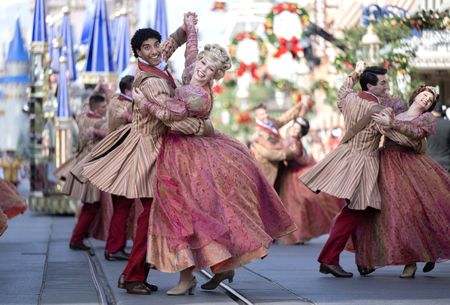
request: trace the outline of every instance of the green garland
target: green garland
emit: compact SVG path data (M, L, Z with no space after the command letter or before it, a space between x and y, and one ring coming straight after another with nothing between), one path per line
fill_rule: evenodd
M257 42L259 49L259 53L258 62L260 65L264 64L267 56L267 48L262 38L254 33L255 32L242 32L234 36L229 47L229 51L231 59L234 64L240 65L241 61L236 57L236 50L239 43L244 40L247 39L253 40Z

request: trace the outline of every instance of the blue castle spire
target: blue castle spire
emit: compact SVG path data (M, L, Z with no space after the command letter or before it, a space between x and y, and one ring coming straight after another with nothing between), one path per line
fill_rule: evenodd
M69 74L71 80L76 80L77 76L76 69L76 60L74 52L73 40L72 27L70 21L69 12L70 14L69 10L66 6L63 11L63 16L60 35L61 35L63 41L63 45L62 54L67 60L67 67Z
M58 76L57 108L56 115L57 118L70 118L69 97L68 91L67 70L67 62L65 57L61 55L59 67L60 70Z
M93 27L95 12L95 8L94 3L92 3L88 0L87 0L86 7L85 17L82 30L80 44L82 45L86 45L89 43L90 33Z
M165 41L169 34L168 31L168 25L167 18L166 5L165 0L157 0L156 3L156 7L154 27L153 28L158 31L161 35L162 41Z
M21 32L20 23L19 19L17 19L16 22L14 35L12 41L10 42L6 63L17 62L28 62L28 54L26 50L25 49L24 43Z
M36 0L35 2L34 13L33 23L32 38L31 42L46 42L47 40L47 32L45 18L46 18L46 14L44 0Z
M93 22L93 27L90 32L89 45L86 62L86 68L85 70L88 75L90 73L98 75L106 74L115 72L115 66L113 60L109 28L107 9L105 0L96 0L95 14Z
M117 71L119 74L124 71L127 67L129 62L130 52L129 24L127 12L123 11L118 17L117 30L117 34L115 45L116 47L114 55L114 61L117 67Z

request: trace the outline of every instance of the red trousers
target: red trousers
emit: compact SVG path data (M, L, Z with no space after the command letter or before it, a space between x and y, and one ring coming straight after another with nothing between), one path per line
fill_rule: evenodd
M339 255L344 249L349 238L353 233L356 228L361 222L366 211L364 210L353 210L345 206L337 217L334 225L331 230L329 237L322 250L318 259L318 262L333 265L339 265ZM354 238L352 242L355 242Z
M77 222L74 228L70 242L76 244L82 244L84 238L88 236L90 226L96 215L99 211L100 207L100 201L92 204L88 203L83 203L83 206Z
M129 199L125 197L121 196L112 195L113 210L113 214L111 220L109 231L108 238L106 242L106 252L110 253L114 253L122 249L126 246L127 238L127 222L130 212L130 210L133 205L134 199Z
M132 249L129 258L128 262L123 272L126 282L142 282L146 281L148 275L149 269L146 263L147 246L148 232L149 220L149 216L152 200L152 198L140 198L143 208L143 210L138 219L137 224L136 234L134 240Z

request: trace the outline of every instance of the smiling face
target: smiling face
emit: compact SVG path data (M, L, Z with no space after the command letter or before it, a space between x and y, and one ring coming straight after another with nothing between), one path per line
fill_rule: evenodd
M149 38L143 42L139 50L137 50L137 54L143 59L153 66L157 66L161 61L161 52L160 43L157 39L153 38Z
M192 77L198 84L203 85L204 85L210 82L214 77L216 73L217 69L217 63L211 58L207 56L204 56L196 62L193 76Z
M417 108L422 110L422 112L429 110L434 101L434 96L431 92L424 90L426 91L423 91L416 96L412 105Z
M264 108L259 108L255 110L255 118L266 124L269 123L269 115L268 111Z

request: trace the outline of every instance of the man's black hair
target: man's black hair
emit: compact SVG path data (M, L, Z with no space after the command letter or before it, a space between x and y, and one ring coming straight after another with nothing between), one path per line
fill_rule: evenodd
M378 82L378 78L377 75L384 75L388 72L385 68L377 66L370 66L372 67L367 67L363 72L360 77L360 81L361 88L363 91L367 91L368 89L367 85L370 84L374 86L376 86Z
M161 36L159 32L153 29L149 28L145 28L141 29L138 29L135 33L131 39L131 45L133 53L136 58L138 57L137 51L140 50L141 47L144 41L151 38L155 39L159 42L161 42Z
M119 85L120 92L123 94L125 94L125 90L130 90L132 89L132 85L134 81L134 76L128 75L126 75L120 80Z

